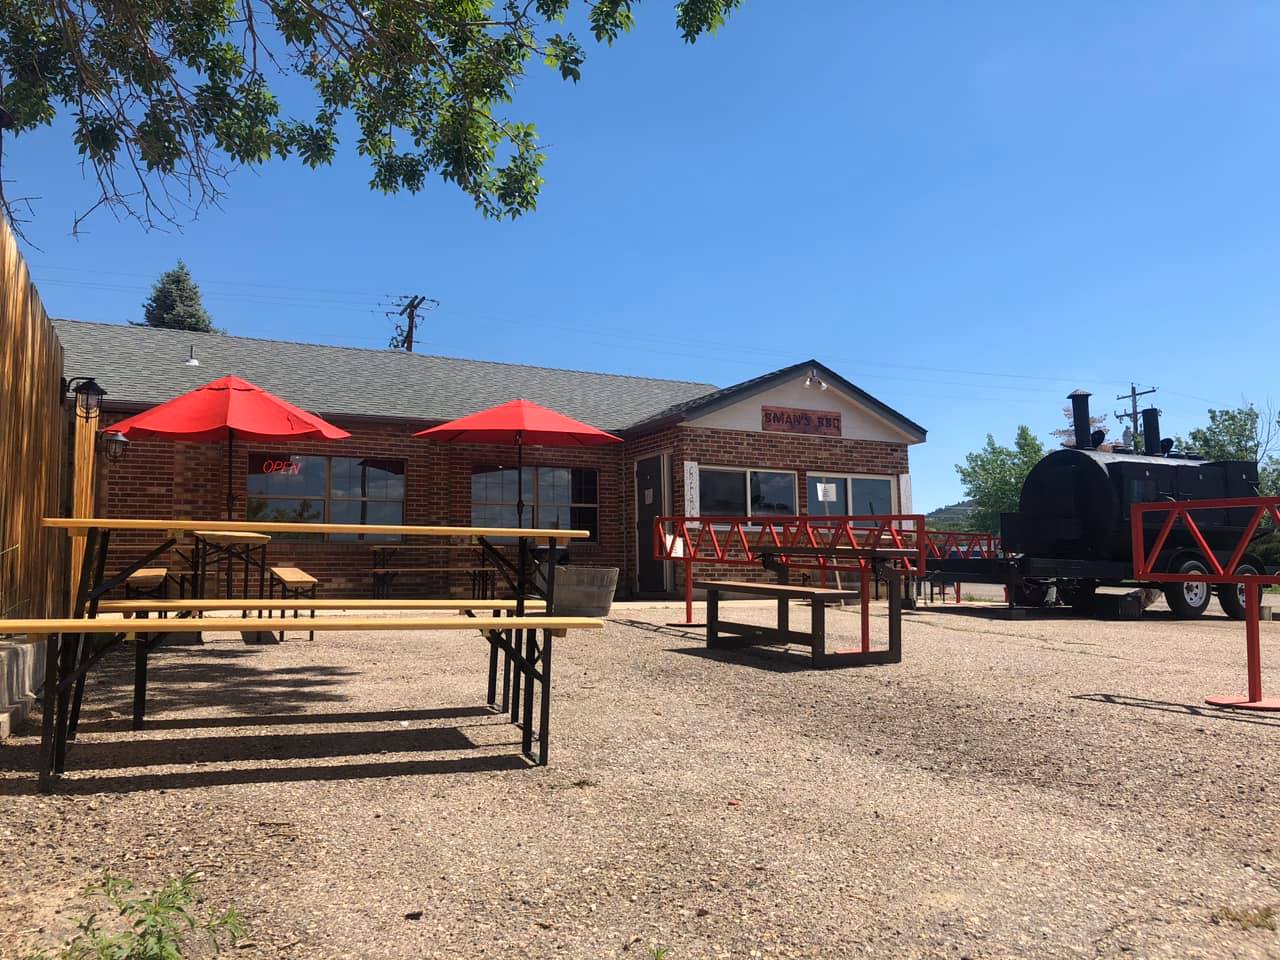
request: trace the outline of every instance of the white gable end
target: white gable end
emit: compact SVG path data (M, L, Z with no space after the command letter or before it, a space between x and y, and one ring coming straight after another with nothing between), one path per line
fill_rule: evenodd
M757 432L765 432L762 427L764 406L814 413L838 413L840 417L840 436L845 438L902 443L918 442L866 406L833 385L822 391L817 386L805 387L805 373L775 385L733 403L701 415L693 415L685 422L690 426Z

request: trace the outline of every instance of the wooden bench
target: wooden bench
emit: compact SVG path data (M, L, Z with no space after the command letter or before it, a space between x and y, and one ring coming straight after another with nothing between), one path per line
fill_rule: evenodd
M163 566L156 567L142 567L127 577L125 581L125 594L127 598L167 596L168 568Z
M74 739L87 672L118 642L133 642L135 649L134 728L141 728L145 715L147 653L162 635L225 629L226 618L195 617L155 621L156 633L141 633L137 619L80 618L0 620L0 634L26 635L29 641L47 640L40 780L42 789L50 789L53 775L63 773L68 741ZM548 763L552 636L558 631L603 628L603 620L581 617L513 616L494 619L494 626L485 632L492 650L502 650L513 667L511 719L522 731L522 754L540 766ZM403 633L475 631L475 621L461 617L376 618L355 616L317 618L308 624L315 632L398 632ZM534 683L541 684L539 720L534 727ZM491 676L489 704L495 706ZM536 730L538 752L532 749Z
M888 650L872 650L864 628L861 650L827 651L826 608L828 603L859 599L866 602L860 590L835 589L778 583L703 580L694 582L693 586L706 592L707 645L708 649L733 649L760 645L799 644L811 647L813 666L820 667L857 666L901 662L900 590L890 590L889 645ZM777 625L773 627L720 620L719 603L724 592L771 598L777 601ZM811 605L811 624L809 633L790 630L789 603L793 600L809 601Z
M277 583L280 587L282 599L299 599L308 598L312 600L316 598L319 580L297 566L271 566L269 570L270 577L268 589L268 600L274 599ZM303 607L293 606L294 618L297 619ZM280 609L282 620L285 615L285 608L270 606L266 610ZM309 634L308 640L314 640L314 629ZM312 607L311 615L314 620L316 608ZM282 641L284 632L282 627L281 634Z

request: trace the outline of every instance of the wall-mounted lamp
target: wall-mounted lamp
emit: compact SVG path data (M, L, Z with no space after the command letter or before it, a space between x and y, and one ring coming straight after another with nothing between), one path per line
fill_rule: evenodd
M120 462L126 455L128 450L129 442L125 435L119 432L112 431L100 434L99 444L109 462Z
M824 391L828 389L828 384L820 377L815 369L812 367L803 384L806 389L811 389L816 385L820 390Z
M64 377L61 381L61 395L64 399L69 393L74 395L77 415L86 421L94 418L100 410L102 398L106 395L106 391L97 384L95 379L91 377L79 377L68 380Z

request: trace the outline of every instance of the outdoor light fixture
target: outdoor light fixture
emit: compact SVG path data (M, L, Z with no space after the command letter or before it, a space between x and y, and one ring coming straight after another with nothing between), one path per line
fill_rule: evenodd
M91 377L78 377L70 380L62 378L61 385L62 393L64 397L69 393L74 394L77 414L84 420L92 420L100 410L102 398L106 395L106 391L97 384L95 379Z
M812 389L816 384L820 390L825 391L828 389L828 384L818 376L817 370L812 367L803 384L806 389Z
M127 455L129 440L122 433L113 431L101 434L99 442L108 462L119 462Z

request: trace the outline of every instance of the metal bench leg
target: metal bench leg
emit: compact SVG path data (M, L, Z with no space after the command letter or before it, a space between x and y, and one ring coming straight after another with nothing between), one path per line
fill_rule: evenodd
M860 593L861 650L865 653L870 651L870 612L868 590L871 574L869 570L863 569L862 574ZM876 578L878 600L878 577L877 580Z
M541 668L542 682L539 727L539 744L538 765L543 766L548 764L552 671L552 631L545 629L542 633Z
M67 734L68 740L76 740L79 718L85 690L87 674L80 674L75 683L71 700ZM96 651L97 641L87 635L82 638L79 648L78 666L80 661L93 655Z
M522 667L517 656L512 656L511 661L511 691L510 714L512 724L518 724L520 719L521 693L522 689ZM523 646L525 630L517 630L512 632L511 640L512 648L518 655Z
M902 606L898 584L899 573L895 568L889 567L889 576L890 593L889 600L889 655L891 663L902 663L902 650L901 646L902 634Z
M58 668L60 657L60 635L52 634L47 637L45 648L45 674L42 692L43 709L42 718L42 738L40 754L39 779L39 790L43 793L51 793L54 770L54 748L56 697L59 673Z
M317 598L317 591L318 585L313 584L310 591L310 598L314 600ZM309 640L314 642L315 634L314 629L309 631ZM311 618L313 621L316 617L316 609L313 607L310 612Z
M777 631L780 639L783 644L788 643L789 629L789 602L788 598L782 597L777 598Z
M64 678L70 678L78 666L81 654L80 648L84 641L84 635L76 634L73 639L63 636L58 674L59 678L59 688L56 699L56 710L54 740L54 772L60 774L64 771L68 737L70 704L72 692L71 686L65 686Z
M826 635L826 606L824 601L816 597L811 601L812 611L811 631L812 653L812 661L815 666L822 665L825 660L827 652Z
M490 647L487 680L487 703L490 707L494 706L496 700L497 686L498 649L491 633L489 639ZM500 619L501 611L493 611L492 619Z
M706 592L707 647L711 648L716 646L718 638L718 624L719 618L718 613L719 589L709 588Z
M132 725L133 731L142 729L145 717L148 659L150 643L148 637L145 641L140 634L135 640L135 668L133 702Z
M513 664L510 652L505 649L502 653L502 690L501 709L504 713L510 709L512 668ZM510 630L505 635L510 639Z
M525 630L524 663L522 668L526 673L523 690L523 710L521 727L522 739L522 750L527 757L533 758L532 747L533 723L534 673L537 645L537 630Z

